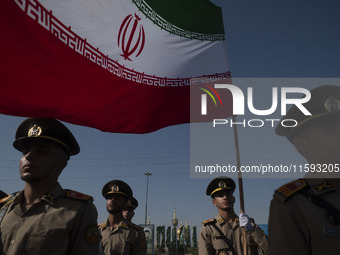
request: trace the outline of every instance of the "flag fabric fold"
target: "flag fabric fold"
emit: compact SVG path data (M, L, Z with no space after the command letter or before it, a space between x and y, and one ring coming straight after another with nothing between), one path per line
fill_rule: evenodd
M221 9L205 0L167 1L138 0L133 1L119 0L114 1L104 0L59 0L1 0L0 5L0 27L3 33L3 39L0 43L1 60L0 113L19 116L50 117L59 119L66 122L97 128L103 131L125 133L145 133L154 131L167 126L190 122L190 86L195 82L214 81L230 77L227 59ZM200 19L200 25L192 24ZM172 12L177 9L182 11Z

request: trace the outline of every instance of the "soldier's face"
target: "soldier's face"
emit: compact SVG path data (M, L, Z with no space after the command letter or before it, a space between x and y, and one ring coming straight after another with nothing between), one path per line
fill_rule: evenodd
M22 156L19 162L19 167L21 179L29 183L39 182L44 181L56 181L62 170L66 166L67 162L66 154L64 152L59 146L52 142L48 141L34 141L27 144Z
M235 199L232 192L230 190L226 190L224 191L220 191L216 193L212 201L213 205L214 205L219 209L220 209L224 210L233 208L235 201Z
M127 207L123 209L123 216L127 221L131 221L135 213L134 214L134 209L130 207Z
M311 163L318 164L328 164L332 163L336 164L340 163L340 120L329 119L324 121L311 124L311 125L303 130L301 130L301 134L294 138L293 143L304 157Z
M126 199L123 195L117 194L111 194L106 197L107 199L107 211L111 214L113 214L117 213L122 212L122 211L126 204Z

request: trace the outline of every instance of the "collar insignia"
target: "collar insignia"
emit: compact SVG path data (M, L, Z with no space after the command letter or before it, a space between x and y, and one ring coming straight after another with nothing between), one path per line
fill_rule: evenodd
M333 186L325 181L321 184L312 186L316 189L316 190L320 192L323 191L333 188Z
M54 196L49 193L48 193L44 195L43 194L43 198L46 198L48 201L53 202L55 198Z
M327 112L329 112L340 111L340 101L334 98L334 97L330 97L325 101L324 105Z
M28 137L37 137L41 135L42 131L41 127L40 127L36 125L35 125L30 129L29 129L28 133Z

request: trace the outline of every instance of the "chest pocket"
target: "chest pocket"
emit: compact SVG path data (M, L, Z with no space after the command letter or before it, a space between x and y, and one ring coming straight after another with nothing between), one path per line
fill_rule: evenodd
M27 253L31 255L40 254L44 255L45 254L53 255L54 254L67 254L67 248L69 243L69 239L66 231L61 229L56 229L52 231L42 232L34 232L30 234L27 240L25 250L26 248Z
M113 254L118 254L125 255L132 254L132 243L127 240L123 241L125 242L118 242L114 244L114 249Z
M232 254L227 244L223 238L222 236L217 236L213 238L212 243L213 247L216 251L216 254Z

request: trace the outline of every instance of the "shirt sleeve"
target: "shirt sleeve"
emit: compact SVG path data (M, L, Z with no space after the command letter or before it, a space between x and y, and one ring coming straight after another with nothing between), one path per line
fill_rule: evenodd
M83 202L82 211L76 218L75 224L73 229L71 233L70 248L70 254L78 255L89 254L100 254L99 244L100 238L97 222L97 211L95 207L92 202Z
M211 234L207 226L202 226L199 237L199 254L202 255L209 255L216 254L216 253L213 247L211 238Z
M256 225L253 232L251 233L250 234L250 235L253 239L256 244L257 244L258 248L261 252L261 254L266 255L270 254L269 249L268 238L266 234L265 234L263 230Z
M139 228L137 232L137 240L136 245L135 245L133 254L136 255L145 255L146 253L147 248L146 245L146 240L144 232L142 228Z
M269 221L268 225L269 241L269 245L271 254L276 255L281 255L294 254L305 255L312 254L308 247L308 236L306 232L307 227L304 222L303 217L300 212L296 208L293 212L294 205L293 201L282 202L272 199L270 206Z

